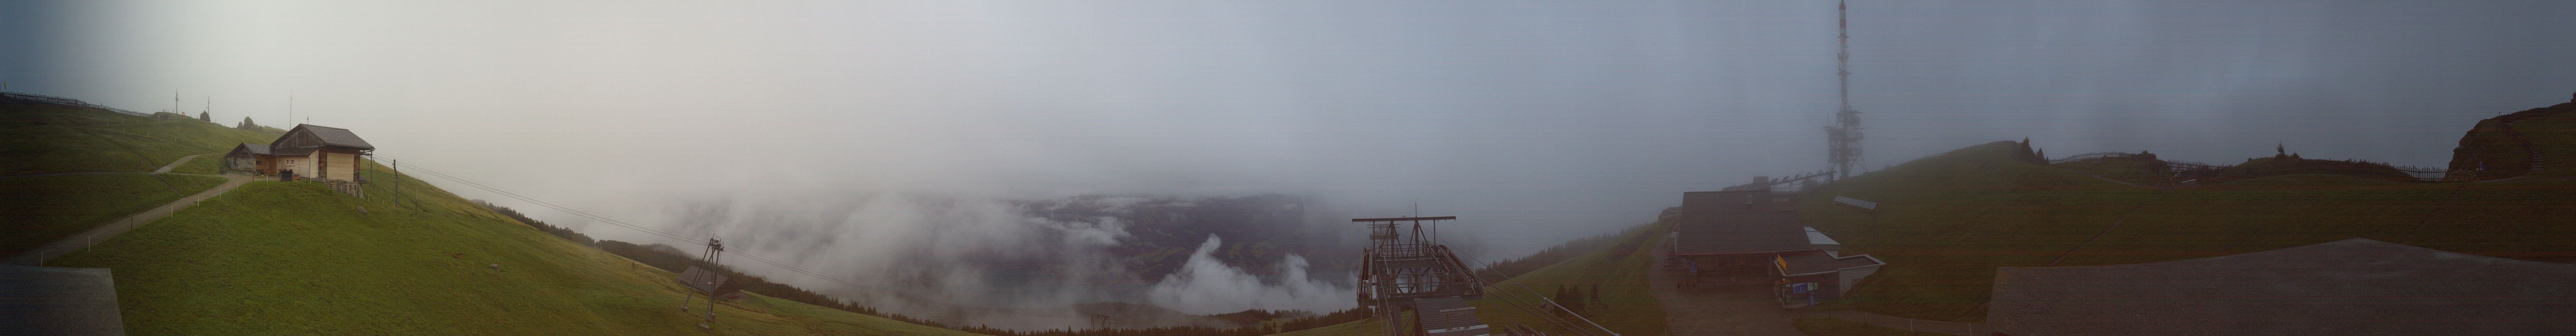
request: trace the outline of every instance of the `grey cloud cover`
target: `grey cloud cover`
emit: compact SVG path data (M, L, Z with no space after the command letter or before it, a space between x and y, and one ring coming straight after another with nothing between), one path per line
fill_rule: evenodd
M1645 222L1684 191L1709 190L1754 176L1811 171L1823 166L1822 127L1833 110L1833 1L1186 1L684 2L6 1L0 76L15 91L69 96L140 110L163 109L175 89L186 112L211 95L216 119L285 124L291 91L296 119L357 130L391 156L610 215L681 227L669 210L706 199L775 199L867 195L987 200L1096 195L1237 195L1278 192L1320 196L1354 216L1403 215L1418 201L1424 213L1466 217L1454 235L1484 261L1522 255L1564 240ZM1853 1L1854 105L1865 113L1869 167L1877 167L1978 143L2027 137L2055 153L2150 149L2169 158L2224 163L2267 154L2276 142L2312 158L2352 158L2437 167L2475 119L2565 101L2576 80L2576 3L2561 1ZM612 226L582 228L609 240L656 241ZM542 219L578 225L578 218L539 211ZM470 197L517 203L471 190L453 190Z

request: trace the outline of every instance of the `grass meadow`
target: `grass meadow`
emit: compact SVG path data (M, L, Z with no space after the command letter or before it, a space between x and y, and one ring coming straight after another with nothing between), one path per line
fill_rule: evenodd
M1854 288L1847 298L1819 309L1853 309L1896 316L1943 321L1982 321L1995 267L2108 265L2191 259L2269 250L2358 237L2457 252L2547 262L2576 262L2576 196L2576 181L2548 181L2453 183L2396 182L2336 175L2292 174L2177 188L2138 188L2096 179L2074 171L2013 161L2011 142L1997 142L1914 161L1804 193L1798 206L1808 223L1832 234L1845 245L1845 253L1876 255L1890 264ZM1879 210L1866 210L1830 201L1837 195L1878 202Z

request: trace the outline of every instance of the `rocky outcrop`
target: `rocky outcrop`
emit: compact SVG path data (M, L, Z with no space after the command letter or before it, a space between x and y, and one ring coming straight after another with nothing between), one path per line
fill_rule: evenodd
M2532 174L2562 173L2576 168L2576 98L2569 102L2514 113L2483 120L2464 135L2454 153L2448 168L2456 174L2467 172L2482 180L2509 178Z

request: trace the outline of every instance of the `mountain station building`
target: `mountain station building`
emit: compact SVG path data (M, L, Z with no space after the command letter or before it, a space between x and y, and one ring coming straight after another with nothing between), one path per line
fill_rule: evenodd
M1667 267L1682 271L1676 286L1685 287L1720 285L1771 285L1784 307L1793 308L1809 306L1839 298L1861 279L1873 273L1886 263L1869 255L1840 255L1840 243L1814 228L1805 226L1787 199L1792 195L1775 193L1766 187L1752 190L1685 192L1676 227L1667 237Z

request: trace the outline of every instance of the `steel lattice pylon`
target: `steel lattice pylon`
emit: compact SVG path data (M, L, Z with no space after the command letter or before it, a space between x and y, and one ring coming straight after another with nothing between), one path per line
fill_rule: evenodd
M1422 330L1408 330L1407 325L1421 325L1423 314L1418 313L1413 324L1397 323L1402 311L1418 309L1416 302L1422 299L1472 300L1483 297L1483 282L1447 247L1436 242L1436 226L1427 233L1421 223L1457 219L1453 216L1431 217L1366 218L1351 221L1369 223L1371 245L1363 250L1363 258L1358 276L1358 305L1372 309L1372 313L1386 323L1386 333L1390 335L1412 335ZM1397 222L1412 222L1410 235L1403 233ZM1472 332L1482 332L1483 327L1480 323ZM1466 317L1472 322L1472 313Z
M1862 151L1860 143L1862 137L1858 111L1853 108L1850 102L1850 61L1847 9L1847 4L1838 1L1837 8L1837 37L1840 48L1837 57L1840 110L1835 115L1835 122L1830 126L1825 127L1829 143L1829 155L1828 162L1838 178L1848 178L1855 168L1862 165Z

